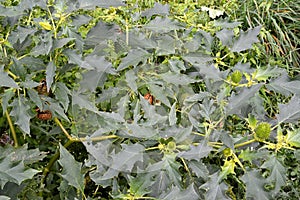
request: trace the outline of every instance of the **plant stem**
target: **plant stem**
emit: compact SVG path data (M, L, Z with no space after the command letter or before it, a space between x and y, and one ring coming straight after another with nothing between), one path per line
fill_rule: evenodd
M57 117L54 117L54 120L56 124L58 124L61 129L66 136L69 140L74 141L74 137L73 139L72 137L64 127Z
M53 165L59 157L60 155L59 149L50 160L46 167L44 168L42 177L40 187L42 188L44 184L45 180ZM74 141L70 140L68 140L66 144L63 146L66 148L71 145Z
M17 147L18 147L18 142L16 133L11 119L9 114L7 110L5 112L7 120L8 120L9 125L13 138L14 142L14 146Z
M256 141L257 140L253 139L239 144L234 145L235 148L238 148L252 143Z

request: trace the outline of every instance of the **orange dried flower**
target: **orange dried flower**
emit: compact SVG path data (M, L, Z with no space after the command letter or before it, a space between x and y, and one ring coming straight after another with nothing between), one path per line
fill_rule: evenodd
M153 104L154 99L153 95L152 95L149 93L148 93L144 95L144 97L152 106Z
M46 120L44 121L49 120L52 118L52 112L50 110L46 110L42 111L38 108L36 110L37 114L37 118L41 120Z

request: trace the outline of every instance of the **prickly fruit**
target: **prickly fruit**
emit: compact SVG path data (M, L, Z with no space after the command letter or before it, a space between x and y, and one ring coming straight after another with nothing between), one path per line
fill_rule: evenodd
M242 79L242 73L238 70L234 71L231 75L231 81L235 83L239 83Z
M258 141L264 141L269 138L271 131L271 125L269 123L263 122L258 125L257 126L254 131L254 138Z

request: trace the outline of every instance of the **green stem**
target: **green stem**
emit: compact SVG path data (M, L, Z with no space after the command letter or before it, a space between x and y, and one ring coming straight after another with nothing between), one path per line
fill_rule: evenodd
M253 139L239 144L237 144L233 147L237 148L250 144L256 141L257 140Z
M50 160L46 167L44 168L42 177L40 187L42 188L46 179L47 176L50 171L50 170L55 162L56 162L60 155L59 149ZM70 140L68 140L66 144L63 146L66 148L71 145L74 141Z
M7 120L8 120L9 125L13 138L14 142L14 146L17 147L18 147L18 142L17 137L14 126L13 125L12 121L9 114L7 110L5 112Z

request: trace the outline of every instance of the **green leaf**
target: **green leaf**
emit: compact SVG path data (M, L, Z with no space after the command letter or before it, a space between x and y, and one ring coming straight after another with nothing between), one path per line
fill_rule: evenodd
M253 77L254 81L255 79L259 81L265 81L269 79L271 77L275 77L281 75L285 70L281 68L275 67L269 65L268 67L264 69L262 68L258 68L253 74L254 76Z
M130 135L137 138L141 138L150 139L155 138L159 135L158 134L157 130L156 130L151 127L139 126L141 125L135 124L127 124L128 130L128 135Z
M171 186L172 185L182 188L182 179L180 175L179 169L182 165L180 163L176 161L176 154L165 154L161 161L160 161L148 166L146 170L148 172L157 172L159 177L156 177L157 182L154 184L158 184L161 186L155 185L153 187L163 191L162 189L165 188L165 189ZM166 179L164 180L159 180L159 178L161 178ZM164 181L164 185L161 185L161 182ZM159 172L163 172L162 174Z
M156 17L155 19L150 21L149 23L144 26L144 28L154 32L157 33L166 33L171 31L174 30L182 29L183 28L179 22L171 19L167 17Z
M12 147L8 148L6 148L0 147L0 185L1 189L3 189L6 183L11 182L15 183L19 185L25 180L30 179L36 174L40 172L40 171L33 169L25 167L24 162L25 157L17 155L20 153L29 155L26 153L27 147L25 147L21 149L16 149Z
M246 187L246 198L252 198L258 200L267 200L271 199L271 197L269 193L264 190L264 187L267 182L261 175L260 172L256 169L254 169L250 171L246 171L244 175L241 178L241 180L245 183Z
M109 39L114 39L117 37L118 33L119 32L116 30L120 30L120 28L118 25L114 24L107 24L100 20L93 28L89 31L85 40L85 45L89 47L90 46L94 47L105 42ZM94 4L94 1L92 0L90 1L93 1Z
M169 114L169 122L170 126L171 126L175 125L177 121L176 112L176 104L177 104L175 101L171 108Z
M151 191L151 187L154 181L152 178L152 174L150 173L145 174L141 173L136 177L132 177L130 176L128 177L129 181L130 189L130 194L133 194L134 196L141 197L147 194Z
M8 75L4 70L4 67L2 66L0 66L0 86L3 87L8 87L15 88L19 89L19 87L17 83L11 78Z
M286 178L287 180L286 173L286 168L282 163L275 155L271 155L263 164L260 168L264 168L270 170L270 174L267 180L269 183L273 183L275 184L275 188L271 191L275 194L278 193L282 186L284 186L286 183Z
M46 73L46 80L47 88L47 92L49 92L55 76L56 67L54 63L55 62L49 62L48 66L47 64Z
M72 94L71 93L65 84L61 82L59 82L57 83L56 84L55 97L60 103L63 107L65 111L67 111L69 106L69 102L70 102L68 95Z
M14 93L13 89L7 89L9 90L5 90L4 93L3 93L0 95L2 108L3 112L3 116L5 112L6 112L9 105L9 103L13 96L14 98L15 94L15 91Z
M227 115L233 114L237 114L241 112L241 108L249 103L249 100L260 90L261 86L261 84L257 84L249 88L244 88L237 94L232 95L229 99L228 105L226 107L226 111Z
M190 63L198 68L200 68L202 66L207 67L207 62L212 61L213 59L213 57L207 54L199 52L194 52L187 54L181 57L184 59L184 60Z
M117 71L121 71L131 66L135 67L140 63L144 62L148 57L149 59L150 54L146 51L141 49L133 49L129 51L126 57L122 58L121 62L117 69Z
M215 173L209 176L209 180L204 184L200 186L201 189L205 189L206 191L204 195L205 197L205 199L213 200L217 200L221 199L223 200L227 199L229 200L230 198L226 196L225 192L229 189L228 188L225 183L221 182L220 181L219 177L218 172L215 172Z
M216 33L216 35L221 41L224 46L231 46L233 42L234 33L233 30L229 29L222 29L222 30Z
M285 142L291 146L293 147L297 147L300 148L300 129L296 129L298 130L290 131L288 129L287 134L285 137Z
M194 79L189 77L188 75L183 74L179 74L172 72L168 72L160 75L164 81L165 81L170 84L177 85L188 85L188 84L197 82L198 81Z
M77 92L73 92L72 97L72 105L78 105L82 108L84 108L93 112L98 112L98 110L94 103L87 98L89 98L88 95L84 95Z
M169 199L176 200L181 200L185 199L192 200L199 200L200 198L197 192L196 192L194 184L190 184L188 188L184 189L183 190L176 186L171 188L167 194L163 194L159 199L166 200L171 200Z
M149 89L151 93L156 99L161 101L161 102L169 107L171 107L171 105L166 95L165 88L159 86L154 84L150 84L149 87Z
M29 123L31 118L30 111L30 107L27 99L22 96L19 96L19 98L15 98L12 103L12 107L13 107L10 113L11 116L14 116L15 120L15 124L17 124L24 133L30 134L30 123Z
M190 146L190 150L181 152L177 155L180 157L184 158L188 160L195 160L200 161L201 158L208 156L209 153L213 150L211 146L208 146L207 142L204 140L203 140L196 146L192 145Z
M128 70L125 75L126 77L126 81L128 85L133 91L137 93L137 86L136 82L137 76L136 76L134 71L132 70Z
M68 63L71 64L75 64L82 68L90 70L95 69L86 61L82 60L82 56L79 54L78 54L73 50L68 49L64 51L65 55L67 55L69 58Z
M96 6L99 7L107 8L112 7L125 6L125 4L120 0L96 0L98 1L90 0L78 0L79 4L79 8L82 9L94 9Z
M165 16L169 14L170 5L168 4L163 5L163 4L156 2L155 1L153 8L148 9L142 12L141 15L142 16L147 16L145 17L149 18L155 15L160 15Z
M20 26L19 26L9 35L8 39L11 44L14 44L19 40L20 43L23 43L28 36L33 35L36 31L35 29L31 28L27 28Z
M53 49L58 49L63 47L68 43L71 41L75 40L77 38L64 38L60 39L54 40Z
M291 94L295 94L300 95L300 87L297 86L300 84L300 81L298 80L290 80L286 72L283 72L281 76L278 77L274 80L271 81L265 86L269 89L287 96Z
M293 96L289 102L290 103L284 104L280 104L278 105L279 109L279 114L276 115L279 124L284 122L289 123L297 122L299 120L300 116L300 99L297 95Z
M195 173L198 178L202 178L207 181L209 174L209 170L208 172L207 166L200 161L200 162L198 161L192 160L188 162L188 165L191 169L193 173Z
M258 38L257 37L259 33L262 26L258 26L245 32L241 31L239 36L234 42L232 48L231 46L231 51L234 52L240 52L251 48L253 44L254 43L259 42Z
M70 185L76 188L82 192L83 194L84 190L84 174L81 173L81 168L82 164L76 161L72 155L73 154L69 153L60 143L60 158L58 161L59 163L63 168L61 175L68 183Z
M257 151L251 150L248 148L244 150L241 150L241 152L238 157L243 160L245 161L249 161L251 163L255 160L260 159L266 157L270 156L269 155L267 151Z
M143 162L144 158L143 157L145 147L140 144L136 143L134 144L121 144L122 148L121 151L112 156L112 162L110 166L113 170L116 170L120 172L131 172L136 162Z

